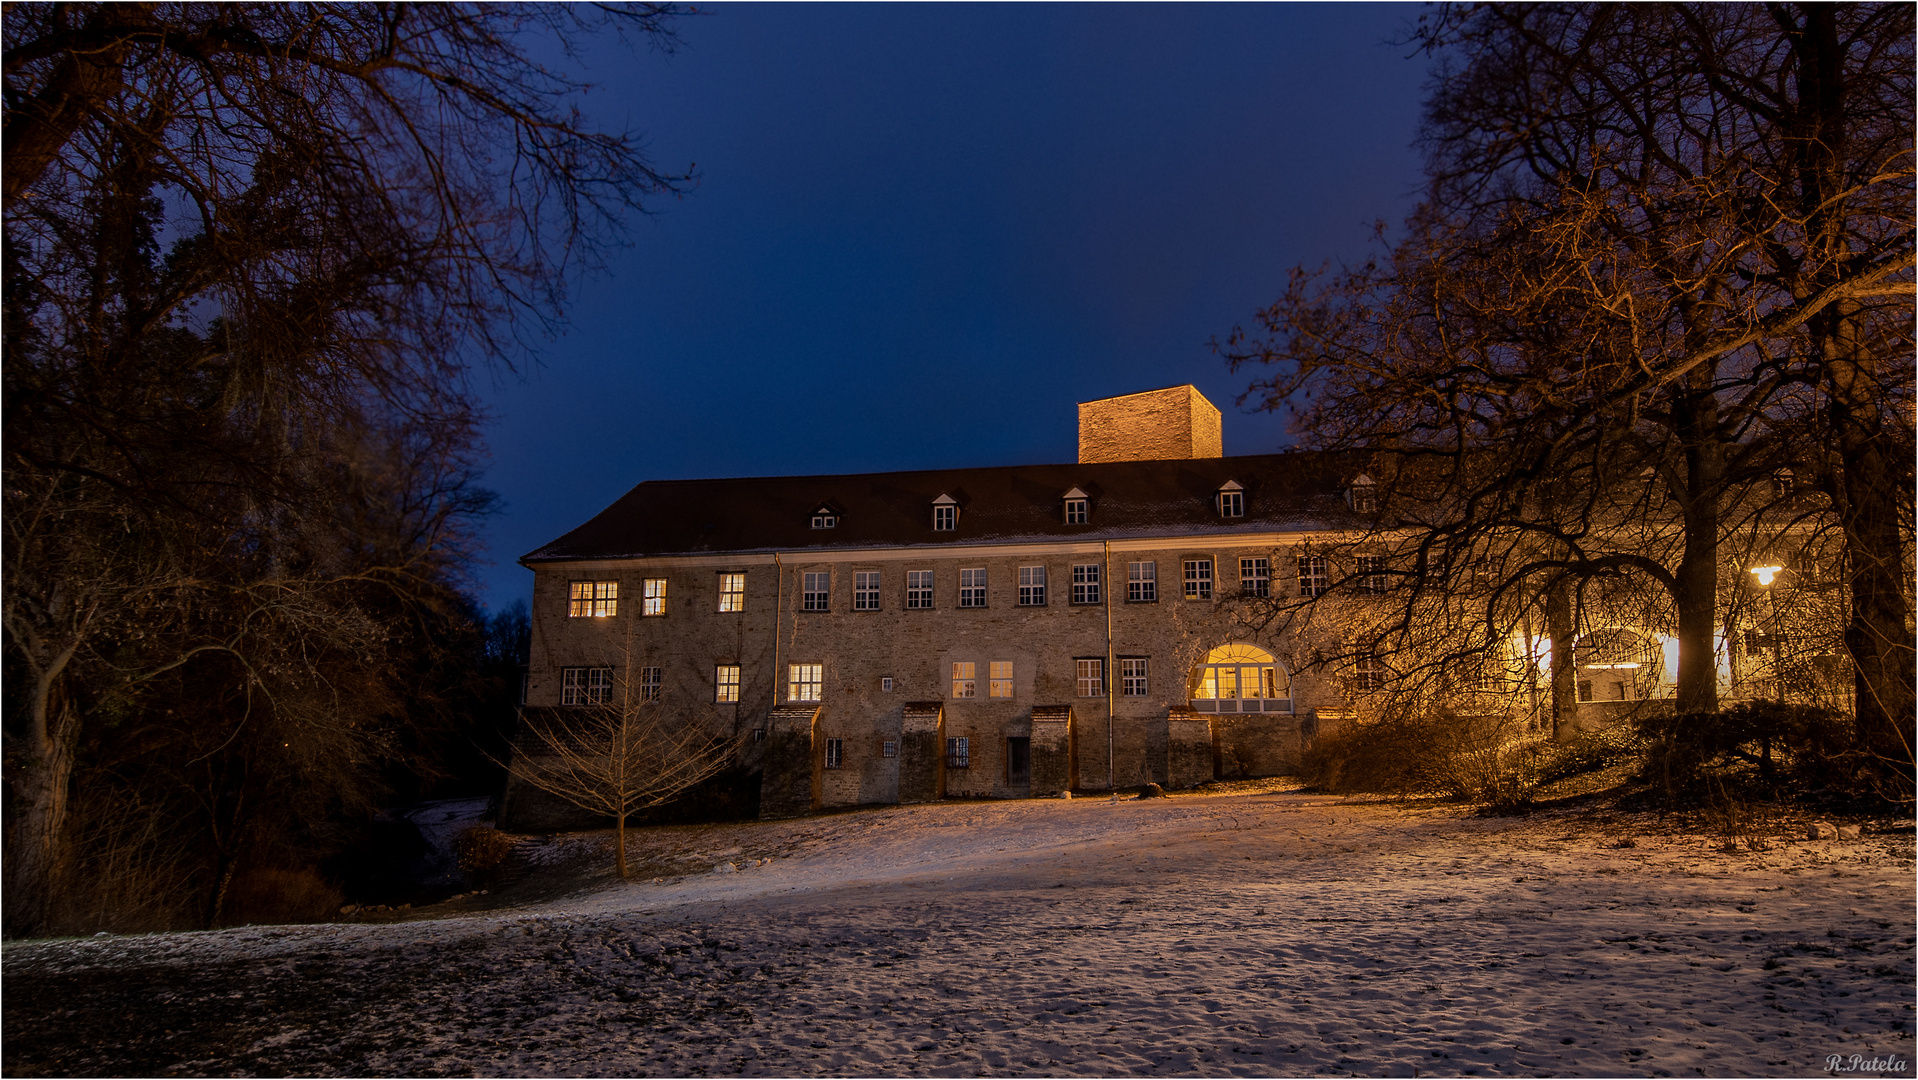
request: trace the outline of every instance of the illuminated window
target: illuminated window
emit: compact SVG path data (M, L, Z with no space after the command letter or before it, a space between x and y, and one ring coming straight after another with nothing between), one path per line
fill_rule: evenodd
M576 581L570 583L569 598L569 617L611 617L617 614L618 584L612 581Z
M947 768L969 768L969 737L954 737L947 739Z
M720 573L719 612L744 612L745 585L746 575L742 573Z
M1325 557L1321 555L1304 555L1298 557L1298 569L1300 592L1304 597L1316 597L1323 594L1328 586L1328 577Z
M838 769L842 767L843 761L843 741L838 738L826 738L825 743L825 769Z
M942 495L933 503L933 530L938 531L952 531L956 529L956 524L958 508L955 500L948 495Z
M855 572L853 610L858 611L876 611L880 609L880 572Z
M1127 697L1145 697L1149 693L1148 670L1148 660L1144 658L1122 658L1120 662L1121 666L1121 694Z
M1244 517L1244 495L1241 486L1235 481L1229 481L1217 493L1217 507L1221 517L1234 518Z
M1097 658L1082 658L1075 661L1077 695L1080 697L1095 698L1104 696L1104 660Z
M659 666L641 667L639 687L639 696L642 701L657 701L661 696L663 680L663 671Z
M1018 601L1019 606L1045 606L1047 602L1046 593L1046 567L1042 566L1023 566L1019 568L1018 575L1019 584Z
M1156 561L1136 561L1128 563L1127 600L1133 603L1156 602Z
M1191 670L1188 700L1195 711L1210 713L1291 713L1290 679L1272 654L1257 646L1236 642L1210 650L1202 663Z
M604 704L610 700L612 684L612 667L568 667L562 669L561 704L570 706Z
M1269 584L1270 572L1268 559L1261 557L1246 557L1239 560L1241 591L1242 596L1263 598L1269 596Z
M1012 663L1008 661L994 661L989 663L989 698L1009 698L1013 696L1012 681Z
M934 582L933 571L908 571L907 576L906 608L911 609L929 609L933 608Z
M1097 564L1077 564L1072 567L1072 584L1071 603L1084 605L1089 604L1099 604L1101 600L1101 567Z
M803 575L803 589L802 606L804 611L827 611L829 606L830 572L807 572Z
M1189 599L1210 599L1212 595L1213 577L1213 562L1209 558L1183 561L1183 580L1184 598Z
M952 667L952 684L951 697L956 699L976 697L976 664L972 662L953 662Z
M961 569L960 574L959 608L982 608L987 606L987 572L983 567L973 569Z
M662 578L647 578L642 581L642 616L658 616L666 613L667 580Z
M817 702L823 699L823 664L790 664L789 669L789 679L788 702Z
M1389 582L1385 569L1385 558L1381 556L1357 556L1356 563L1359 591L1372 594L1382 594L1387 591Z
M737 665L718 665L715 669L715 701L719 703L737 703L740 699L741 668Z

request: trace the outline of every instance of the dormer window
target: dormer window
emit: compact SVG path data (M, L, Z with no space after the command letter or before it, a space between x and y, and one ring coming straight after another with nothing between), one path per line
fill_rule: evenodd
M1793 495L1795 486L1795 473L1788 467L1781 467L1772 474L1773 495L1777 498L1788 498Z
M956 501L949 494L943 494L933 501L933 530L938 531L956 531L958 508Z
M1087 524L1089 520L1089 495L1078 487L1074 487L1064 495L1064 519L1066 524Z
M836 528L840 517L830 505L822 505L813 512L811 519L811 529L831 529Z
M1241 485L1235 481L1228 481L1217 491L1216 504L1220 516L1228 518L1244 517L1244 493Z
M1371 514L1377 511L1376 483L1368 476L1362 474L1353 480L1347 491L1348 502L1353 512L1361 514Z

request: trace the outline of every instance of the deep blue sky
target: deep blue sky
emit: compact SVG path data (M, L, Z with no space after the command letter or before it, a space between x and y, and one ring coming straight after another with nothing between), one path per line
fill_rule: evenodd
M1191 381L1224 410L1227 454L1270 452L1286 442L1280 418L1244 414L1233 404L1249 376L1231 374L1207 345L1276 297L1289 266L1364 256L1374 219L1400 220L1418 190L1418 160L1412 149L1426 64L1392 41L1420 9L1408 5L1014 6L712 6L679 21L682 44L672 55L607 47L588 56L589 112L604 125L641 131L661 168L697 163L698 188L635 226L632 247L579 286L566 332L525 380L489 386L491 466L485 481L505 502L487 527L481 597L496 609L530 594L531 575L516 558L581 523L643 479L848 472L1074 460L1076 402Z

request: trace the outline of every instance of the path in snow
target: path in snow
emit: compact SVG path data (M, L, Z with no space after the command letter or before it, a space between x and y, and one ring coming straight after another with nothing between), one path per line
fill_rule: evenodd
M1910 833L1726 855L1698 835L1659 835L1646 817L1486 819L1285 793L1198 798L957 803L863 811L795 822L642 830L635 860L665 880L616 885L528 908L436 919L6 944L4 949L4 1064L7 1075L282 1073L705 1075L1243 1074L1820 1075L1830 1054L1902 1061L1882 1075L1912 1076L1914 883Z

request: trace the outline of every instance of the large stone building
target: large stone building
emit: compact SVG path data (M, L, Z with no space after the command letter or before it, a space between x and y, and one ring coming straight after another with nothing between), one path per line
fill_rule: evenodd
M521 559L535 574L528 709L565 708L604 700L616 684L739 741L747 761L763 770L762 813L780 817L822 807L968 796L1013 797L1155 782L1176 788L1221 777L1285 774L1321 727L1347 714L1363 669L1333 678L1308 662L1322 643L1264 629L1270 602L1323 591L1329 570L1325 553L1368 537L1369 481L1322 454L1222 457L1219 412L1193 387L1184 386L1081 404L1078 463L848 475L644 482L590 521ZM1580 688L1586 700L1658 697L1666 677L1646 667L1641 686ZM1639 663L1596 663L1588 679L1641 669ZM509 783L508 816L536 800Z

